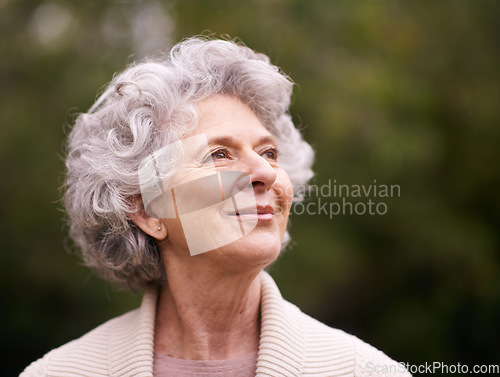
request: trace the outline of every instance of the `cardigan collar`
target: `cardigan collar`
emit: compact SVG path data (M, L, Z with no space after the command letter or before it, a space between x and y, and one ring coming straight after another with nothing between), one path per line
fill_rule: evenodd
M260 275L262 284L261 299L261 330L259 350L257 365L257 377L270 376L300 376L304 357L304 325L297 320L297 316L291 316L290 310L299 310L285 301L272 277L267 272L262 271Z
M115 377L121 376L126 377L151 377L153 373L154 332L155 326L156 307L158 294L157 289L153 289L144 293L140 308L127 314L133 317L128 321L115 321L110 334L110 342L108 350L109 354L109 375ZM124 352L123 344L127 345Z
M289 314L289 310L298 310L283 300L279 290L271 276L263 270L259 275L262 284L261 293L261 328L260 341L257 364L257 377L270 376L300 376L304 354L304 326ZM109 371L111 376L123 376L150 377L153 373L153 353L156 307L158 295L158 290L150 290L145 293L140 308L129 314L134 317L125 324L117 321L110 335L109 355ZM124 353L123 348L124 342L128 344Z

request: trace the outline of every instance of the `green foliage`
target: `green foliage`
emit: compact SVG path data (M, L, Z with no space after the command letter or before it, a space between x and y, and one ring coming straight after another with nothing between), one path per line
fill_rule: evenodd
M252 48L265 53L297 82L291 113L317 152L315 184L321 185L335 179L338 184L384 184L401 186L401 197L372 199L386 202L389 211L384 215L292 215L293 246L271 269L285 296L307 312L332 326L354 333L399 360L417 363L437 360L450 363L497 364L500 309L499 239L500 217L499 127L500 67L499 29L500 3L486 0L442 2L281 0L233 1L197 0L159 3L146 0L133 2L53 1L54 9L34 0L0 1L0 125L0 159L2 178L0 278L2 282L2 329L12 374L53 347L78 336L108 318L137 305L139 298L117 292L78 265L78 258L66 253L59 191L64 167L61 159L65 125L92 103L98 89L133 58L201 32L238 37ZM152 30L139 22L149 17L154 21Z

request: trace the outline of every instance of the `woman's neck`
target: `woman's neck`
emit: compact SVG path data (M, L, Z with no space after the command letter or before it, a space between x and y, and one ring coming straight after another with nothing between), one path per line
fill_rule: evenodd
M260 331L260 309L261 283L257 271L241 274L220 274L209 268L199 271L169 264L167 268L167 277L168 283L160 292L156 316L155 343L155 352L178 358L196 360L220 360L240 357L258 350Z

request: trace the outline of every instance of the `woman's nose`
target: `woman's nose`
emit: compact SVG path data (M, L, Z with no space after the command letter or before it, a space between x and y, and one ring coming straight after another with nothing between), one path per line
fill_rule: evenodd
M268 190L275 182L277 177L277 173L273 167L266 159L254 152L254 153L245 160L245 171L250 177L250 183L253 187L255 192L259 191L264 192Z

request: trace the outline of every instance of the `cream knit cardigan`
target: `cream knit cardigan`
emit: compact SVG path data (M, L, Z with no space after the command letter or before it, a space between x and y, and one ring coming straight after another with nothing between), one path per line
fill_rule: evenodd
M407 373L401 373L401 367L381 352L353 336L327 326L301 312L297 307L283 299L275 283L269 274L263 271L260 275L262 283L261 319L262 323L256 375L260 377L267 376L281 376L285 377L300 376L411 376ZM153 372L153 343L157 294L154 290L145 293L140 308L108 321L83 336L47 353L44 357L34 362L21 373L20 377L42 376L59 377L86 376L91 377L120 376L151 377Z

